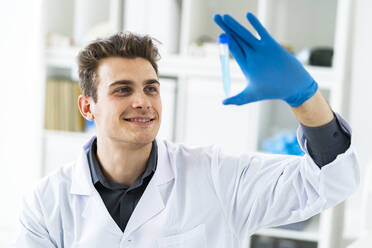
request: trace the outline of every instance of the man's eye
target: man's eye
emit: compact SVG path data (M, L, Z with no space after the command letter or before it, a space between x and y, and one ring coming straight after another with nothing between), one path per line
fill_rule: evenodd
M156 92L157 90L157 88L152 86L148 86L150 87L146 87L146 91L152 92Z
M130 89L128 88L120 88L116 90L117 92L122 93L126 93L130 92Z

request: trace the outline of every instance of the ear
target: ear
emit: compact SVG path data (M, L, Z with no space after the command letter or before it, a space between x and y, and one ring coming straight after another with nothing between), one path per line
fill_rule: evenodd
M92 112L92 109L93 99L89 96L80 95L78 99L78 105L80 112L84 118L88 120L88 121L92 121L94 120L94 116Z

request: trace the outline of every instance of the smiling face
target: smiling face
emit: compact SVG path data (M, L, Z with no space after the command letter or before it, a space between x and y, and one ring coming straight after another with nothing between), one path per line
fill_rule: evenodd
M155 138L158 132L161 121L161 108L160 87L157 74L149 61L140 57L134 58L111 57L100 60L97 70L97 103L90 96L89 101L91 116L95 121L97 132L97 136L107 138L113 141L125 143L129 145L140 146L151 143Z

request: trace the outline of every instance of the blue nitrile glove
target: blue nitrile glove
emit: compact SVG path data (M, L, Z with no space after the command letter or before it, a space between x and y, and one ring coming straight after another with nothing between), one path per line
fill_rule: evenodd
M237 95L224 100L223 104L231 104L240 105L262 100L275 99L281 99L287 102L291 107L295 107L299 106L314 95L318 88L317 84L296 58L277 43L265 29L255 16L251 13L247 13L248 20L258 33L261 39L258 39L229 15L215 15L214 20L225 32L229 39L229 49L236 60L248 81L247 87L242 92Z

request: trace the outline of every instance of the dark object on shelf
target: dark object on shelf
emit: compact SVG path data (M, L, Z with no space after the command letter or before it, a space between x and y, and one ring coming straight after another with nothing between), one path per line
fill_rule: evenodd
M275 248L276 246L276 240L270 237L261 236L257 236L253 238L252 247L255 248Z
M273 237L257 235L256 234L251 237L251 241L250 246L252 248L317 248L318 243L315 241L316 242L310 241L305 241L292 239L282 238Z
M333 53L333 49L331 48L312 48L311 51L310 55L309 62L310 65L319 66L324 66L331 67L332 65Z
M289 240L279 240L278 244L278 248L297 248L299 247L295 241Z

